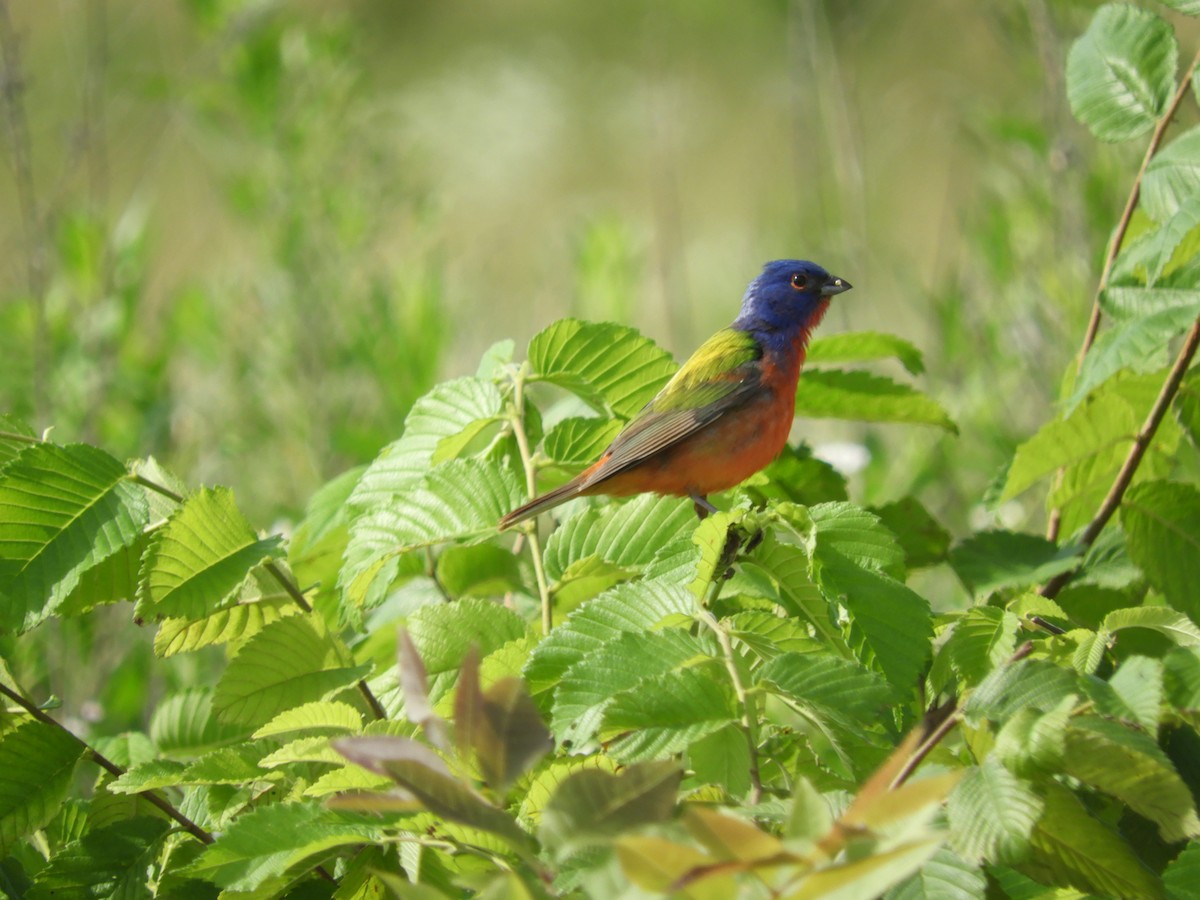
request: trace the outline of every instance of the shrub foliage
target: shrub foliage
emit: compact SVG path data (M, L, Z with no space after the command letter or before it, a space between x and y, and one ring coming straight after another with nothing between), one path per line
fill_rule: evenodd
M190 488L150 459L124 463L94 445L50 443L13 418L0 419L0 626L11 649L35 631L127 602L161 658L224 653L216 683L167 693L147 713L146 731L88 738L21 686L17 666L0 668L0 887L14 897L495 897L618 896L633 890L684 897L894 897L1193 896L1199 875L1200 545L1200 395L1192 362L1200 334L1200 130L1167 139L1168 125L1189 97L1196 64L1180 75L1172 25L1145 8L1102 6L1067 58L1067 93L1076 116L1102 141L1147 139L1146 156L1102 267L1093 326L1064 381L1061 406L1016 452L992 499L999 503L1040 485L1047 491L1048 535L986 529L955 542L914 496L871 509L850 502L845 478L801 445L719 502L722 510L699 523L685 499L577 500L555 512L552 527L499 534L496 520L528 496L578 472L675 371L671 356L631 328L562 319L535 336L523 354L504 341L487 352L475 375L439 384L414 403L401 435L371 463L324 486L290 535L264 534L243 516L228 488ZM816 340L797 400L797 414L955 430L951 417L928 393L869 368L884 359L920 375L922 353L897 337L864 331ZM952 571L973 604L934 613L914 572Z

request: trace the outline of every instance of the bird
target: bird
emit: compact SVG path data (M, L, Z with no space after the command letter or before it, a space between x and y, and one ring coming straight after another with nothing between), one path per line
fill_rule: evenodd
M501 531L577 497L594 495L623 496L651 493L691 498L699 519L715 511L707 495L731 488L769 464L785 447L794 417L795 392L811 334L823 318L833 297L851 289L852 285L809 260L781 259L768 262L746 289L737 319L704 342L655 396L622 429L594 463L568 482L512 510L498 522Z

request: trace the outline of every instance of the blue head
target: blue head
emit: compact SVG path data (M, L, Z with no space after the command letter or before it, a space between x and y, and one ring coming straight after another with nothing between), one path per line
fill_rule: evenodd
M753 333L758 340L768 345L789 345L800 332L808 332L818 324L826 309L832 296L850 289L851 285L843 279L833 276L816 263L800 260L777 260L766 263L760 275L751 282L744 296L741 309L732 327Z

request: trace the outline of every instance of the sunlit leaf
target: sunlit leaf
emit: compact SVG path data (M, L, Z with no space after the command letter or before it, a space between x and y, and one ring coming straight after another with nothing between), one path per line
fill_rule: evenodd
M642 761L680 751L693 742L719 729L736 718L733 691L726 680L716 676L713 667L694 667L667 672L658 678L643 682L615 697L603 712L601 736L613 741L607 750L617 759L630 762Z
M27 896L32 900L55 897L143 897L147 870L155 861L161 839L168 829L168 822L161 818L140 817L92 830L53 856L46 867L37 873L34 889Z
M963 859L973 861L984 859L1001 861L1018 858L1028 845L1029 837L1042 811L1042 803L1027 785L996 761L986 759L982 765L968 772L950 796L947 811L951 827L951 844Z
M932 398L909 386L898 383L888 378L861 371L807 370L799 380L795 410L798 416L813 418L834 418L886 423L904 423L932 425L957 433L957 426L942 407Z
M277 737L298 732L308 734L333 734L356 733L362 730L362 715L347 703L336 701L313 701L282 712L253 733L253 738Z
M984 900L987 884L987 880L980 868L966 862L947 848L940 848L914 875L885 894L883 900Z
M82 444L60 447L50 444L29 445L0 471L0 630L21 631L34 627L70 596L84 572L137 541L149 518L144 490L129 481L124 465L102 451Z
M872 331L846 332L818 337L812 340L807 351L806 358L809 363L832 363L865 362L893 358L898 360L909 373L916 375L924 372L923 356L920 350L907 341L895 335Z
M1086 31L1072 46L1067 61L1067 94L1073 112L1100 140L1113 141L1127 140L1150 130L1165 111L1172 95L1177 58L1177 47L1171 26L1151 12L1123 4L1110 4L1099 8Z
M445 694L454 680L470 647L476 646L483 656L522 636L526 630L525 622L511 610L497 602L475 598L466 598L455 603L423 607L410 617L407 623L407 631L419 654L428 678L429 699L435 704Z
M534 379L550 382L570 390L594 408L628 418L642 408L665 384L678 366L669 354L631 328L610 323L590 323L572 319L564 319L554 323L533 337L528 347L528 358Z
M1200 127L1193 127L1166 144L1150 161L1140 191L1140 203L1150 217L1159 222L1165 222L1180 209L1186 200L1200 191Z
M1130 555L1146 574L1151 583L1161 590L1175 608L1188 614L1193 621L1200 620L1200 598L1194 589L1200 578L1200 491L1188 484L1159 481L1151 481L1136 485L1126 493L1121 505L1121 522L1127 534Z
M984 597L998 589L1036 585L1078 565L1079 560L1071 548L1061 549L1052 542L1033 534L999 531L982 531L971 536L951 550L949 561L955 572L976 597Z
M223 488L202 489L190 497L152 537L141 567L141 588L135 613L144 618L175 617L196 620L236 601L236 592L254 568L265 560L282 557L284 553L282 537L259 538L237 508L231 491Z

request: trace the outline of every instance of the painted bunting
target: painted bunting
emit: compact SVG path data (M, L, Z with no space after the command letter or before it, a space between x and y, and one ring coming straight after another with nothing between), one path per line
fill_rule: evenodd
M833 296L851 289L851 284L809 261L778 260L766 263L761 274L748 285L736 321L704 342L663 388L626 426L593 464L565 484L510 512L499 521L502 530L576 497L597 494L624 496L648 492L691 497L700 517L714 510L706 495L735 486L770 463L785 446L794 416L795 392L809 337L824 315Z

